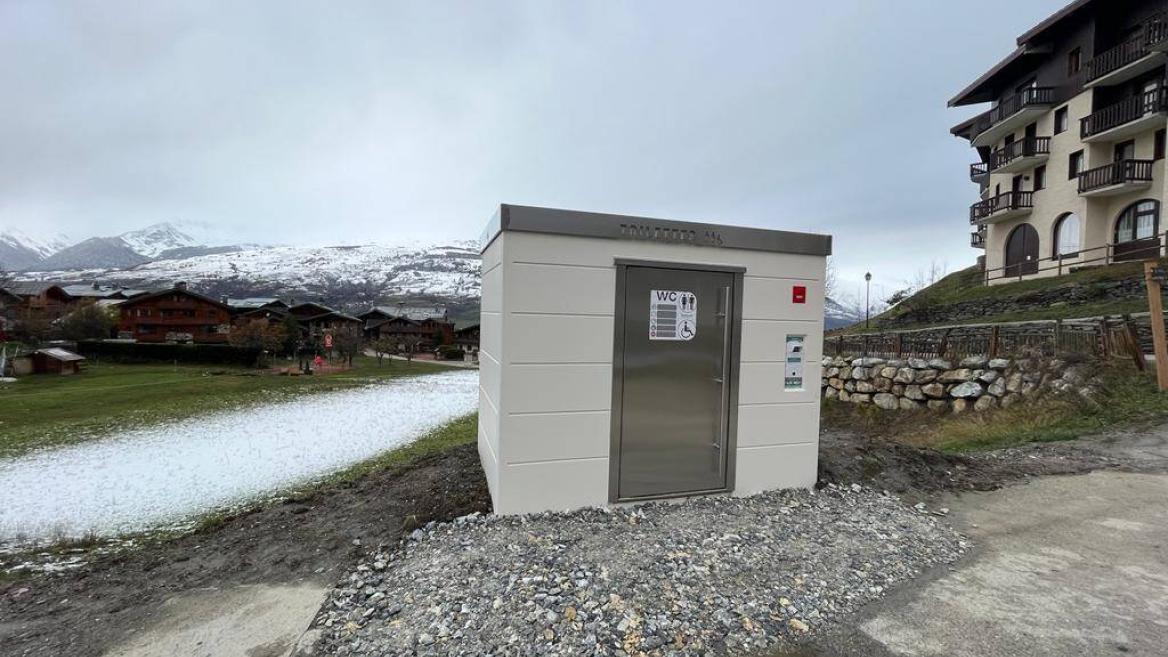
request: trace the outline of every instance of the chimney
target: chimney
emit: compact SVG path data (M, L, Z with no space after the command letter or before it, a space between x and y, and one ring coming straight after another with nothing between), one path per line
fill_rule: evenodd
M188 287L186 281L178 281L174 283L174 289L180 291L186 291Z

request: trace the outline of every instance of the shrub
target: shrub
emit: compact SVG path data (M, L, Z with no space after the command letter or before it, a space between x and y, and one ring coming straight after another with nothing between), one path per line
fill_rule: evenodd
M262 355L262 350L258 348L237 347L226 345L194 344L165 344L95 341L79 341L77 345L77 352L90 358L97 357L125 363L170 362L233 365L251 367L258 363Z

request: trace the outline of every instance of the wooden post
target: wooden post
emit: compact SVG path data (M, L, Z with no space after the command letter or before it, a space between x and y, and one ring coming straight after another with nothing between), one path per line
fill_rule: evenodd
M902 357L903 353L903 335L900 333L895 333L895 341L896 355L898 359Z
M1103 359L1108 359L1111 354L1110 343L1107 325L1106 318L1101 318L1098 323L1098 327L1100 338L1101 352Z
M939 358L944 359L948 350L948 340L951 329L945 329L942 335L939 352Z
M992 359L996 358L998 354L1000 333L1000 326L995 324L991 329L988 351L988 358Z
M1054 327L1054 340L1053 355L1057 356L1060 351L1060 348L1062 336L1062 319L1056 319Z
M1154 272L1159 263L1155 261L1147 261L1144 270L1149 303L1158 386L1161 391L1168 390L1168 335L1166 335L1164 320L1161 282L1154 277Z
M1129 351L1133 359L1134 364L1138 371L1145 371L1146 366L1139 338L1138 332L1130 314L1124 314L1123 320L1129 345Z

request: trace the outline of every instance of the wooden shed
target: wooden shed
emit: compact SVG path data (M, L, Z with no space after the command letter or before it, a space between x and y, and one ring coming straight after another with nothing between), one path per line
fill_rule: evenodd
M62 348L48 348L35 351L31 355L34 374L53 374L70 375L80 373L85 360L85 357Z

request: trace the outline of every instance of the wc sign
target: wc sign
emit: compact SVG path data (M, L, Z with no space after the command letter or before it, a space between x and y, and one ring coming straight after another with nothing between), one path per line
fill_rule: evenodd
M689 291L667 290L650 290L649 309L649 341L688 341L696 337L697 329L696 304L696 295Z

